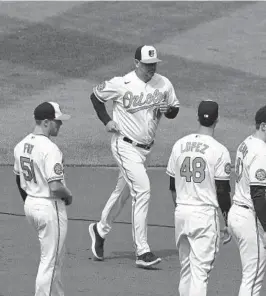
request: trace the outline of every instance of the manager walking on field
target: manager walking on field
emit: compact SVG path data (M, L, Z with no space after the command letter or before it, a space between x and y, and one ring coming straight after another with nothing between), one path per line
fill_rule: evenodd
M94 88L91 96L91 100L99 118L106 127L106 130L113 133L111 144L112 152L120 170L116 187L107 202L102 212L101 219L98 223L90 224L89 231L92 241L92 251L95 257L99 260L104 260L104 241L112 226L112 222L116 219L128 198L132 196L132 232L136 255L136 265L140 267L146 267L154 265L162 260L152 253L147 241L147 219L150 196L150 182L144 165L147 155L149 154L154 143L155 134L163 113L169 119L175 118L179 110L179 101L176 96L173 86L167 78L161 75L156 73L157 63L161 61L157 57L157 50L152 46L145 45L137 48L135 55L135 70L123 76L115 77L108 81L105 81ZM108 114L104 104L108 101L113 101L113 120Z
M63 288L61 280L61 272L64 256L65 240L67 232L67 214L65 205L70 205L72 202L72 194L65 185L62 153L55 143L51 141L50 136L57 136L63 120L68 120L70 116L62 113L58 104L54 102L44 102L35 108L34 115L36 123L34 131L28 135L14 147L14 158L15 156L14 170L19 191L24 202L24 210L28 221L35 229L38 235L41 253L39 266L36 281L35 296L64 296Z

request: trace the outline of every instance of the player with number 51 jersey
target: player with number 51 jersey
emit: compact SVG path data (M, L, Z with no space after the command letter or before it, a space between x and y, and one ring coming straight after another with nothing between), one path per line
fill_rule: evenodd
M34 130L18 143L14 149L14 171L19 192L24 202L24 210L26 218L33 227L39 240L40 246L40 261L35 284L35 296L42 296L46 295L55 296L64 296L63 286L61 278L65 251L65 243L67 232L68 222L66 206L72 204L72 194L65 184L63 161L63 155L59 148L51 139L51 137L56 137L64 121L68 120L71 116L62 112L58 103L54 102L43 102L36 107L34 111L35 126Z
M24 138L15 148L15 158L14 173L20 175L20 181L21 187L29 196L33 196L37 198L50 198L50 193L49 182L58 180L64 183L63 165L62 161L63 157L62 153L56 144L51 141L48 137L41 135L36 135L31 133Z

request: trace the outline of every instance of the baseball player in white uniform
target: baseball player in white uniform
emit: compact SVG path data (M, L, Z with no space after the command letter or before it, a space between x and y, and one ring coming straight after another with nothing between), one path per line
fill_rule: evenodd
M173 86L167 78L161 75L156 73L157 63L161 61L157 58L157 50L152 46L145 45L139 47L135 53L135 70L121 77L115 77L94 87L91 97L92 102L99 118L106 126L107 131L113 133L111 144L112 152L120 170L117 185L106 204L103 210L100 222L89 225L89 231L92 241L92 251L95 257L99 260L104 260L104 241L112 226L112 223L119 214L129 196L132 196L132 232L136 255L136 265L140 267L148 267L158 263L162 260L154 255L151 251L147 241L147 219L150 196L150 182L144 165L146 158L150 151L154 143L155 134L163 112L167 118L175 118L179 110L179 101L176 96ZM104 104L108 101L113 101L113 119L107 114Z
M198 113L198 118L200 125L198 132L186 136L178 140L173 147L167 168L167 173L170 177L170 188L175 206L175 231L176 243L179 253L179 258L181 266L179 289L180 296L202 296L207 295L207 286L209 275L212 269L219 248L220 234L218 207L220 207L227 224L227 214L231 205L230 192L230 181L231 161L229 152L227 148L213 138L214 131L218 117L218 104L213 101L203 101L199 104ZM224 243L230 242L230 236L226 228L225 230L226 238Z
M36 125L34 131L28 135L14 147L14 170L19 191L24 202L24 209L27 220L35 229L38 235L40 246L40 262L36 279L35 296L63 296L64 294L61 279L61 272L64 255L65 240L67 232L67 214L65 206L72 203L72 195L69 189L65 185L62 153L55 143L51 141L50 136L57 136L63 120L68 120L70 116L62 113L58 104L54 102L45 102L35 107L34 114Z
M235 193L233 197L233 204L229 212L228 219L228 223L229 229L239 248L242 266L242 280L238 296L259 296L265 274L266 254L266 195L266 125L266 105L257 111L255 118L256 130L254 134L249 136L238 146L235 162L235 172L236 176L235 189Z

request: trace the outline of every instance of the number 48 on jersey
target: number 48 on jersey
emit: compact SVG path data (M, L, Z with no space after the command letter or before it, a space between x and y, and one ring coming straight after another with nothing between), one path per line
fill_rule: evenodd
M199 183L203 182L205 178L205 174L206 164L205 160L201 157L192 158L187 156L184 160L181 166L180 171L180 176L186 178L186 182L190 182L192 181L195 183Z

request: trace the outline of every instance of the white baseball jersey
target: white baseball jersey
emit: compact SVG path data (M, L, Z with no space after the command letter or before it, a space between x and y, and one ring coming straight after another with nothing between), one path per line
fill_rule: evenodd
M233 199L233 201L237 203L246 205L252 208L254 208L250 193L250 185L266 186L266 143L263 141L253 136L249 136L239 145L237 150L235 162L235 170L236 178L235 193Z
M207 135L195 134L191 134L178 140L173 147L167 168L167 174L175 178L176 196L176 204L195 205L212 205L218 208L215 180L230 180L231 164L231 159L228 149L212 137Z
M179 101L176 96L173 86L167 78L159 74L155 73L151 80L149 82L145 83L137 77L135 70L122 77L115 77L108 81L106 81L93 88L94 95L103 103L112 100L113 102L113 119L118 125L122 134L136 142L143 144L150 144L154 139L157 128L161 117L158 111L158 104L165 100L167 101L168 105L176 107L179 106Z
M43 135L35 135L31 133L25 137L22 141L18 143L14 149L14 156L15 160L14 165L14 173L21 176L20 177L21 188L30 196L37 197L49 198L50 196L49 182L57 180L61 180L64 183L63 157L62 153L55 143L54 143L47 137Z

